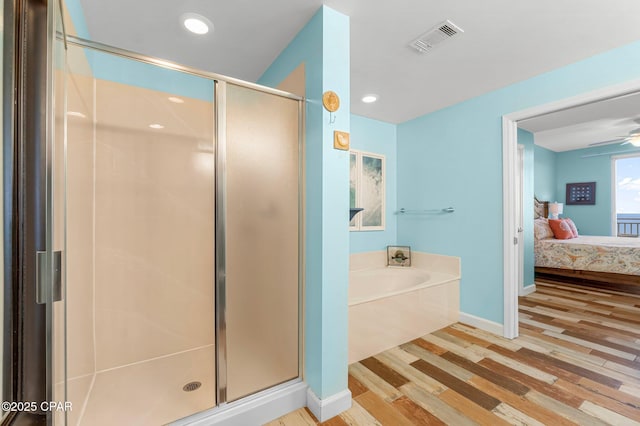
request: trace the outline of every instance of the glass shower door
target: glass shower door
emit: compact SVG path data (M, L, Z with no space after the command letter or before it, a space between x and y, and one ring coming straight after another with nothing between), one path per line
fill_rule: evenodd
M232 84L226 84L226 165L225 186L218 189L218 197L223 197L225 216L224 244L226 308L226 340L227 377L226 390L227 401L231 401L298 377L299 373L299 276L300 265L299 222L300 194L299 101Z

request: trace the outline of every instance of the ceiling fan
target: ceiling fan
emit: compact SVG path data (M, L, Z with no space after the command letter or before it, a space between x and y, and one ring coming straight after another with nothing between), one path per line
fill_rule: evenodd
M590 143L589 146L597 146L611 144L619 142L623 145L630 144L636 147L640 147L640 127L630 131L627 136L621 136L615 139L600 142Z

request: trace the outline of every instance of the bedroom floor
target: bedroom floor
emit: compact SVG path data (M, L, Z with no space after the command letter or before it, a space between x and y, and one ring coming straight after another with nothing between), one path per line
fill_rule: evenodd
M349 385L353 398L353 408L321 425L427 425L518 424L535 425L548 424L559 425L640 424L640 296L617 294L549 283L537 282L537 292L520 299L520 338L508 340L459 323L349 366ZM271 425L316 425L318 420L306 409L300 409L268 424Z

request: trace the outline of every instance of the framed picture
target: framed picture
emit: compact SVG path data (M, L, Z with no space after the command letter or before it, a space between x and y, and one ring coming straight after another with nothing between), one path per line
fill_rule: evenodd
M411 250L409 246L387 246L387 266L394 267L407 267L411 266Z
M580 183L566 183L566 205L595 205L596 187L596 182L584 182Z
M350 229L356 231L372 231L385 229L385 156L362 151L350 150L350 208L360 207L364 209L350 221Z

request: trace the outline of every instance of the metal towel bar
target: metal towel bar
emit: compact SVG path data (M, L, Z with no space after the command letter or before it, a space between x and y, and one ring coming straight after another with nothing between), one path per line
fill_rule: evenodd
M448 208L438 209L417 210L413 210L402 208L401 208L396 212L399 214L433 214L450 213L454 213L455 209L452 207L446 207Z

